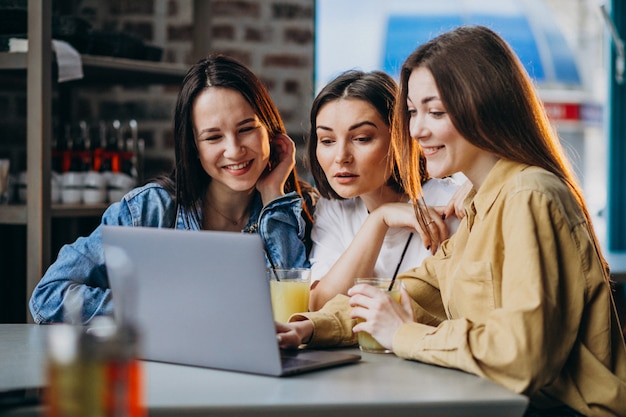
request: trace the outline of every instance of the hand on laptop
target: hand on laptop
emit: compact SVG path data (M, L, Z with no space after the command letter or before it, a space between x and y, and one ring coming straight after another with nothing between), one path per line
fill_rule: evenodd
M287 323L275 322L278 343L280 348L285 349L296 349L301 345L309 342L313 332L313 323L309 320L305 320L301 321Z

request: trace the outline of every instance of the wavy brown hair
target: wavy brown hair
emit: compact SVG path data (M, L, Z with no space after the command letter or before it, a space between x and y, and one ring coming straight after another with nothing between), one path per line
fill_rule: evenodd
M323 197L333 199L342 199L330 185L326 176L316 156L318 142L317 131L317 117L323 106L333 101L346 98L360 100L368 103L375 108L382 120L386 123L387 127L391 128L398 88L392 77L385 73L380 71L365 72L357 70L349 70L341 74L327 84L315 98L310 113L310 131L307 144L308 156L308 164L316 186ZM400 178L398 166L394 152L390 149L389 159L391 175L386 184L397 193L404 193L405 191ZM425 166L425 161L422 156L421 163L421 169L416 173L418 182L422 183L429 179Z
M421 198L421 185L414 181L419 144L410 137L407 105L408 79L415 68L425 68L433 75L442 102L456 130L472 144L502 158L542 168L554 174L566 184L585 215L596 249L605 266L608 280L608 265L603 257L583 195L556 133L550 123L542 103L530 78L520 61L505 40L488 28L481 26L465 26L445 33L423 44L407 57L401 69L399 86L400 91L396 106L396 116L393 123L392 146L400 165L400 171L407 192L415 202ZM420 206L415 208L423 222L425 214Z
M220 54L215 54L203 59L191 67L184 78L177 98L174 121L175 167L169 177L159 179L160 183L175 197L177 214L179 207L183 207L187 213L199 221L201 207L198 203L203 198L204 192L211 179L202 166L199 158L193 131L192 110L196 97L205 90L215 87L227 88L239 92L252 108L261 123L267 130L270 138L286 132L283 121L265 86L248 68L234 59ZM290 174L285 185L285 192L295 191L303 197L303 187L309 191L313 188L298 179L295 167ZM307 204L302 204L308 230L312 222L312 218Z

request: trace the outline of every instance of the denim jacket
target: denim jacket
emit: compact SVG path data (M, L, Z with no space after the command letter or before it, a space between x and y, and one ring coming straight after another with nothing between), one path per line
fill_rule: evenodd
M112 315L113 307L104 260L100 225L87 237L80 237L73 243L62 247L55 262L51 265L33 292L29 304L30 310L35 322L43 324L63 321L63 304L69 288L79 290L83 300L82 319L87 324L95 315ZM269 257L276 267L309 267L305 244L305 222L302 216L302 199L295 191L273 200L264 208L258 191L253 198L248 224L241 232L248 233L259 233L266 247L266 263L270 265ZM175 208L175 202L166 190L155 182L132 190L119 202L112 204L104 213L101 220L101 225L113 225L143 227L171 227ZM200 225L190 216L186 216L182 207L176 215L175 229L200 230Z

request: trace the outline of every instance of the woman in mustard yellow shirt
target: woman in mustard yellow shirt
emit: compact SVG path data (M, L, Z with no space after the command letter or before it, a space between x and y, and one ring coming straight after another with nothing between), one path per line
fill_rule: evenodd
M438 178L461 171L475 187L465 200L466 214L454 236L444 242L433 258L426 259L421 266L399 276L405 287L400 305L386 294L366 285L353 286L348 296L338 295L317 312L291 316L289 324L277 324L279 342L284 349L304 343L310 346L338 346L355 344L358 331L366 331L400 357L463 370L489 379L531 398L526 416L626 416L626 349L615 309L606 261L603 257L582 194L531 81L509 45L490 29L476 25L447 32L417 48L402 66L393 139L403 181L413 201L419 201L419 183L412 180L418 167L414 158L416 146L422 147L430 174ZM410 207L388 216L372 211L365 225L374 234L380 227L433 227L427 211L418 205L416 215ZM367 320L357 325L356 317Z

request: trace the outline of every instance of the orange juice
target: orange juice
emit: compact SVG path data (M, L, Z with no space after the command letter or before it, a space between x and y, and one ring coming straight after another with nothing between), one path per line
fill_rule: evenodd
M300 282L296 281L271 281L270 286L273 312L275 320L281 322L287 322L289 318L292 314L308 311L310 288L309 281Z
M377 288L388 293L396 302L400 302L400 298L401 294L399 284L396 280L391 291L387 291L391 282L391 279L377 278L357 278L354 284L359 284L363 283L375 286ZM378 343L379 342L367 332L362 331L358 333L358 341L360 350L365 352L376 353L391 353L391 350L387 349ZM365 320L357 319L357 322L362 322Z

